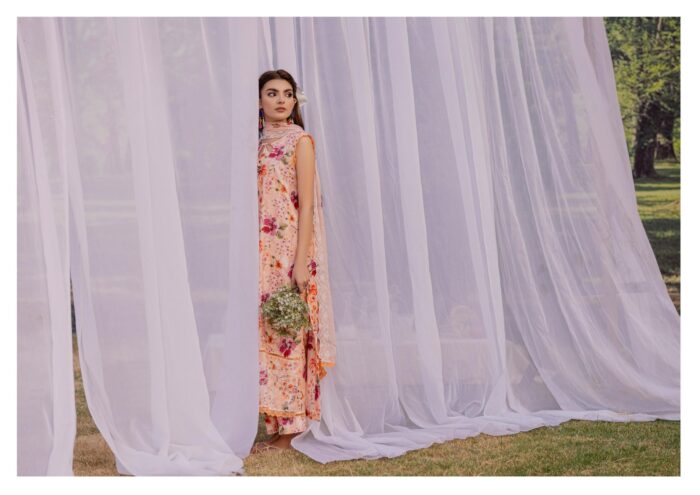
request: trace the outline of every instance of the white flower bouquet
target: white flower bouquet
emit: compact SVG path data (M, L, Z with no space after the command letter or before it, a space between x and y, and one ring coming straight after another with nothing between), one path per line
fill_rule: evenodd
M292 337L297 337L302 329L310 327L309 310L308 304L303 300L296 286L286 285L281 288L269 296L267 300L261 305L262 315L270 324L275 331L281 335Z

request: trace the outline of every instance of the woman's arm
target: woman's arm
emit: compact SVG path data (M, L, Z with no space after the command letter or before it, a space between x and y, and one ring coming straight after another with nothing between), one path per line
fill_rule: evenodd
M297 141L296 157L297 191L299 204L298 213L298 230L297 249L295 259L295 268L301 266L306 267L308 261L307 257L313 233L313 212L315 169L315 153L311 137L303 136Z

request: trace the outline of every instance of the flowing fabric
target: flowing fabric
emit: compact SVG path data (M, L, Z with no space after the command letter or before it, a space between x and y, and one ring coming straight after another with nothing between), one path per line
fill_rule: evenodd
M314 137L321 186L337 360L321 383L322 414L291 445L319 462L396 456L438 442L480 434L505 435L577 419L627 421L680 418L680 319L668 295L638 213L603 19L599 18L19 18L18 329L19 474L70 474L74 421L68 300L72 281L82 376L91 415L116 457L121 474L227 474L239 472L253 442L258 424L258 247L256 187L257 76L266 70L281 67L293 74L310 101L303 109L305 127Z
M17 407L17 446L18 474L33 475L72 475L73 445L76 431L71 332L70 297L70 282L68 274L67 188L64 164L53 159L64 145L51 134L52 129L41 128L41 122L61 112L50 104L51 97L46 86L37 88L36 83L46 76L49 67L44 64L29 71L27 65L28 46L18 38L18 153L17 258L18 268L17 291L17 362L18 384Z

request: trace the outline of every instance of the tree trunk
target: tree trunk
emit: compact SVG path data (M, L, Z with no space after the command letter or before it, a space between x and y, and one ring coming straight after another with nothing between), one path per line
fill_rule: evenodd
M673 145L673 133L676 119L673 112L666 110L661 112L661 118L659 124L659 137L661 138L658 143L656 153L656 159L663 160L678 161Z
M633 178L648 177L659 177L654 168L654 162L657 146L657 138L660 115L660 107L657 101L653 99L643 101L640 105L635 137Z

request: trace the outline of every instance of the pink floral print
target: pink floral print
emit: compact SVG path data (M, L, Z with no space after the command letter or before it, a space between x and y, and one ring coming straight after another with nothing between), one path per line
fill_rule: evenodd
M318 341L313 329L318 327L318 310L315 249L312 241L306 258L310 276L306 299L310 309L311 329L303 331L297 340L281 335L272 330L259 311L260 363L260 389L259 410L264 415L266 430L269 434L277 432L284 434L304 431L308 426L308 419L320 420L320 379L325 373L318 357ZM296 144L302 135L308 135L300 126L271 144L262 142L259 147L258 160L259 247L260 273L259 286L261 303L282 286L291 284L297 245L298 217L299 206L294 155Z

